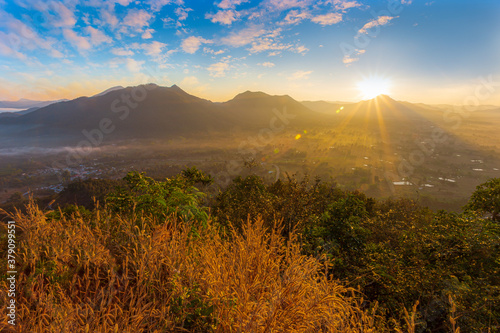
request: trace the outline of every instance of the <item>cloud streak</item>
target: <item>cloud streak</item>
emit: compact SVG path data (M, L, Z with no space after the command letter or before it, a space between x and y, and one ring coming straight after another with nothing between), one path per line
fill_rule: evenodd
M376 19L374 19L365 24L358 32L361 34L367 34L369 30L375 27L382 26L387 24L392 20L398 17L384 16L380 16Z

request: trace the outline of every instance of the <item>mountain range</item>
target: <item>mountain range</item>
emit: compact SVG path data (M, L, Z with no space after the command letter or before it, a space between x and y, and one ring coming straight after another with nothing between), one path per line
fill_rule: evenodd
M68 100L64 99L49 101L39 101L27 99L19 99L21 100L13 101L0 101L0 108L19 109L41 108L49 105L52 104L63 101L67 101Z
M288 96L271 96L261 92L245 92L224 103L216 103L188 94L176 85L169 87L162 87L152 84L134 87L116 87L91 97L82 97L69 101L62 101L13 117L0 117L0 140L13 142L30 141L40 144L47 143L51 145L57 144L68 145L81 138L82 132L100 128L104 118L104 123L110 122L109 127L114 129L108 135L108 139L167 138L180 135L203 135L209 133L225 131L249 131L268 126L270 121L275 115L273 110L277 109L281 112L293 113L293 122L310 122L310 114L317 114Z
M283 121L288 131L299 131L316 128L337 129L345 127L356 128L372 135L398 137L397 132L401 135L418 132L420 136L425 135L441 117L445 108L397 101L388 96L381 95L373 99L354 103L330 102L300 102L287 95L275 96L260 92L246 91L223 103L216 103L189 94L176 85L169 87L162 87L155 84L148 84L134 87L114 87L94 96L58 101L48 105L20 112L15 115L0 117L0 143L6 147L23 145L64 146L76 144L87 133L98 130L104 133L107 141L150 138L201 137L215 133L256 133L271 126L280 127L272 122ZM35 105L35 101L21 100L10 105Z

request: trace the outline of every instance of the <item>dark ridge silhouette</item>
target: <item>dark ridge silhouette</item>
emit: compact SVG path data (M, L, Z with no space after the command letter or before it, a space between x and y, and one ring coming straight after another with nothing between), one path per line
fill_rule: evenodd
M288 96L273 96L260 92L246 92L225 103L215 103L189 94L176 85L169 87L161 87L153 84L121 88L115 87L91 97L82 97L69 101L58 103L37 109L27 114L11 117L0 117L0 129L10 137L27 138L34 138L38 141L47 139L63 141L67 144L72 144L76 140L81 140L83 131L89 132L100 127L103 121L113 130L106 134L108 139L166 138L178 136L201 136L215 132L225 132L231 130L253 130L269 126L269 122L279 114L290 114L287 125L291 125L299 121L307 122L311 111L301 104Z
M39 108L63 101L67 101L67 99L56 100L52 101L38 101L27 99L21 99L17 101L0 101L0 108L26 109L37 107Z

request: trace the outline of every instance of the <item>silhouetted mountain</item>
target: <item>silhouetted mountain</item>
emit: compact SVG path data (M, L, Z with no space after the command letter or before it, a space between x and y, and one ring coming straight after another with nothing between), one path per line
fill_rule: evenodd
M59 138L70 144L82 139L82 133L92 133L98 129L105 134L107 139L164 138L179 136L189 136L234 130L252 130L267 127L272 119L287 114L287 125L300 120L302 124L308 120L312 112L289 96L271 96L261 92L246 92L225 103L216 103L190 95L177 86L165 87L150 84L136 87L114 88L106 92L90 97L81 97L76 99L47 106L21 116L0 118L0 129L10 136L14 135L23 138L51 139Z
M248 91L239 94L232 99L220 105L227 111L224 114L232 123L245 128L261 128L268 127L271 120L279 115L285 115L289 121L286 125L291 126L298 124L306 125L304 124L317 123L313 120L317 115L299 102L287 95L279 96L274 96L261 92L252 92Z
M65 99L50 101L38 101L26 99L21 99L17 101L0 101L0 108L26 109L32 108L35 107L39 107L37 108L48 106L48 105L63 101L68 101Z
M352 104L350 103L340 103L336 102L318 101L302 101L301 103L305 106L311 110L318 112L329 114L333 114L342 106L346 104Z
M327 102L299 102L287 95L275 96L260 92L246 91L223 103L216 103L188 94L176 85L169 87L161 87L153 84L134 87L114 87L92 97L82 97L69 101L56 103L21 114L0 116L0 140L4 146L37 145L61 146L75 145L83 140L93 140L100 144L104 139L108 143L114 140L127 140L149 138L165 139L178 137L205 138L215 133L224 136L247 136L246 132L258 133L262 130L273 130L273 134L284 131L290 132L316 129L323 130L342 131L346 128L364 133L374 138L383 138L383 142L403 140L408 134L428 135L434 126L439 126L443 110L395 100L385 95L356 103L338 104Z
M95 97L102 96L112 91L123 89L125 88L122 86L114 86L116 87L112 87L100 93L94 95L91 97Z

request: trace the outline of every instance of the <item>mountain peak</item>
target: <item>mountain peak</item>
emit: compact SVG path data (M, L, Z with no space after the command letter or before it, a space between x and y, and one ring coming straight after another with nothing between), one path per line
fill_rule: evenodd
M105 95L110 92L113 91L123 89L125 88L122 86L115 86L113 87L112 87L101 92L92 96L92 97L96 97Z
M369 102L386 103L399 103L388 95L384 94L381 94L371 99L364 100L361 102Z
M269 97L270 95L260 91L254 92L248 90L235 96L233 99L234 100L252 99L257 98Z
M185 91L178 86L179 85L174 84L170 87L169 88L169 89L175 91L185 93Z

